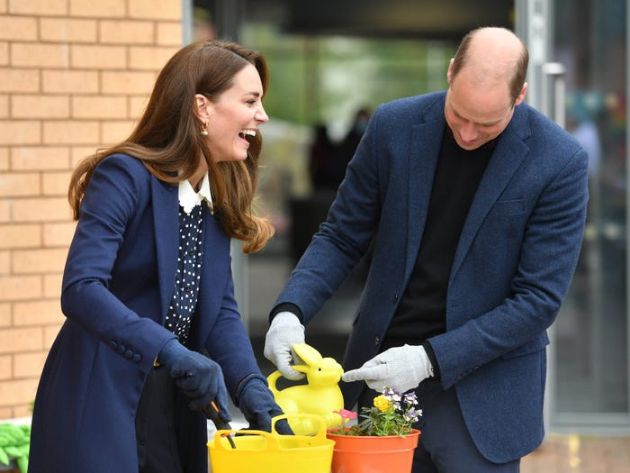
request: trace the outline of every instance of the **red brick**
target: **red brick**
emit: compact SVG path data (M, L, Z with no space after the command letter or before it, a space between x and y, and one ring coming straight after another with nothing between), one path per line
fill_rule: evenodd
M13 378L12 365L12 357L9 355L2 355L0 358L0 380L5 380Z
M39 16L65 15L68 11L67 6L67 0L9 0L9 13L27 15L29 14Z
M45 41L68 42L86 42L88 43L97 41L97 20L62 18L64 19L50 18L40 18L40 38Z
M42 371L46 359L47 353L46 351L38 351L40 352L22 353L18 353L14 355L13 366L13 375L15 379L26 378L39 377Z
M10 222L11 218L12 206L12 202L4 200L0 200L0 223Z
M58 272L63 270L67 254L67 249L54 249L28 250L14 250L12 253L12 269L14 274L32 274L54 272Z
M33 40L37 40L37 19L30 17L6 16L0 16L0 39L4 39L14 41Z
M44 327L44 348L49 349L52 345L58 334L62 324L52 326L48 326Z
M70 12L72 16L77 16L101 18L121 17L125 16L126 11L125 6L125 0L100 0L96 2L92 0L70 0Z
M182 46L183 40L181 22L159 22L157 25L157 44L164 46Z
M181 2L170 0L128 0L129 10L129 16L133 18L150 19L181 20Z
M112 21L104 20L99 23L100 39L100 43L131 44L152 44L154 40L154 23L146 21Z
M37 170L37 171L60 170L65 170L70 168L70 148L66 147L29 147L24 146L11 148L11 169L18 171Z
M14 68L8 69L4 68L0 68L0 92L35 92L39 91L40 80L39 79L39 71L31 69L18 69Z
M127 118L127 98L124 96L117 97L113 96L76 96L72 98L72 114L73 118L113 119Z
M108 94L128 94L133 95L150 94L156 78L156 74L149 72L115 72L105 71L101 73L102 75L102 92Z
M37 43L12 43L10 47L11 61L11 65L19 67L35 67L39 68L46 67L68 67L70 63L69 58L69 46L65 44Z
M0 95L0 118L1 118L5 119L9 117L9 97L6 95Z
M11 304L9 303L1 303L0 306L0 327L7 327L11 326Z
M169 59L174 55L178 48L162 47L132 47L129 48L129 65L131 69L150 70L158 71L162 69Z
M11 116L14 118L40 118L44 119L63 118L68 118L70 115L70 100L68 96L23 95L13 95L11 98Z
M42 190L43 194L48 196L57 195L67 195L68 188L71 176L71 172L49 172L42 175Z
M43 332L41 328L29 328L18 328L0 329L0 353L14 353L24 351L33 351L43 349ZM0 399L4 396L0 395Z
M40 122L36 121L20 120L0 120L0 144L14 145L35 144L39 144L41 141Z
M67 221L71 219L71 211L67 199L60 197L56 198L34 198L16 199L12 202L11 211L11 218L13 222L44 222ZM0 208L0 216L3 215Z
M51 300L41 300L34 302L15 302L13 306L13 327L31 326L52 325L62 323L64 319L58 298Z
M122 69L126 68L127 62L127 55L125 46L113 46L73 45L71 48L71 64L73 68L90 69Z
M130 121L107 121L102 123L102 134L101 134L103 143L110 144L115 144L127 138L131 133L135 125L134 121L128 120Z
M95 121L78 121L68 120L66 121L48 121L44 122L44 132L43 141L47 144L83 144L99 142L99 124Z
M41 231L41 226L38 224L4 224L0 226L0 248L6 249L15 248L29 248L40 247L42 242Z
M50 274L44 275L44 297L49 298L58 298L61 296L62 272L57 274Z
M86 158L94 156L97 150L97 146L74 146L71 151L71 167L72 169L76 168L77 164Z
M44 229L43 233L44 237L44 247L68 247L72 239L76 225L76 222L72 221L73 222L51 223L44 224Z
M98 91L99 85L98 73L95 71L76 71L54 70L44 70L42 74L43 76L43 91L49 93L70 93L74 94L87 93L93 93Z
M0 176L0 197L33 196L40 195L40 178L38 173L2 173Z
M0 170L5 171L9 170L10 165L9 164L9 148L5 147L0 147Z
M145 110L150 96L144 95L142 96L137 96L129 97L129 118L138 119L141 117Z
M26 300L41 297L42 293L42 284L40 276L10 276L0 278L0 301L11 301ZM0 348L2 345L0 342Z
M11 270L11 255L10 251L1 251L0 249L0 276L6 275L10 274Z
M38 383L38 379L34 378L35 379L13 380L0 382L0 406L10 406L16 404L24 404L33 400L35 396Z

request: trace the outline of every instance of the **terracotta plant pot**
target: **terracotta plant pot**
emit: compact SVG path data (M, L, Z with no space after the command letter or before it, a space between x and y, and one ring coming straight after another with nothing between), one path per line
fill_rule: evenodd
M412 466L414 450L418 444L420 431L415 429L410 434L403 436L356 436L340 435L333 432L328 432L327 437L335 441L331 473L410 473Z

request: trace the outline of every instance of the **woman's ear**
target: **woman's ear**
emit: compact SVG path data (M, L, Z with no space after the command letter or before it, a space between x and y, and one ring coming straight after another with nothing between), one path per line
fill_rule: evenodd
M207 122L210 116L210 104L208 98L201 94L195 94L195 113L198 118L202 121Z

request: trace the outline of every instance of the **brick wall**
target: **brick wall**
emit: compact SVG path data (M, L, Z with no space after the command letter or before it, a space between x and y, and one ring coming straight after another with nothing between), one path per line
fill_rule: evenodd
M0 419L30 415L29 404L34 399L37 383L47 352L63 321L59 305L61 275L68 247L74 228L65 194L73 165L99 147L125 139L143 109L157 72L181 44L181 0L0 0Z

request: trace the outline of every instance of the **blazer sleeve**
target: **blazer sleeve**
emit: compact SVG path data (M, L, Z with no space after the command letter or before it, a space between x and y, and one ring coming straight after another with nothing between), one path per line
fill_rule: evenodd
M487 312L471 319L457 328L428 339L438 361L443 387L448 388L483 365L515 350L541 349L541 337L554 320L571 281L579 255L585 222L588 197L587 182L587 158L583 149L578 149L566 161L539 197L527 224L516 272L511 281L511 295L500 304Z
M236 394L241 382L254 376L263 376L257 364L250 340L239 313L236 301L234 297L234 287L231 269L229 269L226 283L218 316L204 344L209 356L221 366L228 391L229 391L236 403Z
M348 165L345 177L339 188L326 220L320 227L292 274L290 279L273 306L290 303L296 305L300 309L303 322L307 324L336 290L365 253L375 232L381 211L380 166L384 165L377 160L378 128L380 109L376 109L353 158Z
M149 190L148 172L138 161L128 156L114 155L103 160L96 168L89 183L81 206L79 219L73 240L70 247L64 272L61 301L62 309L67 317L129 361L149 366L167 341L174 338L173 334L149 318L141 317L118 299L108 289L119 249L123 243L128 225L137 211L143 196L148 196Z

